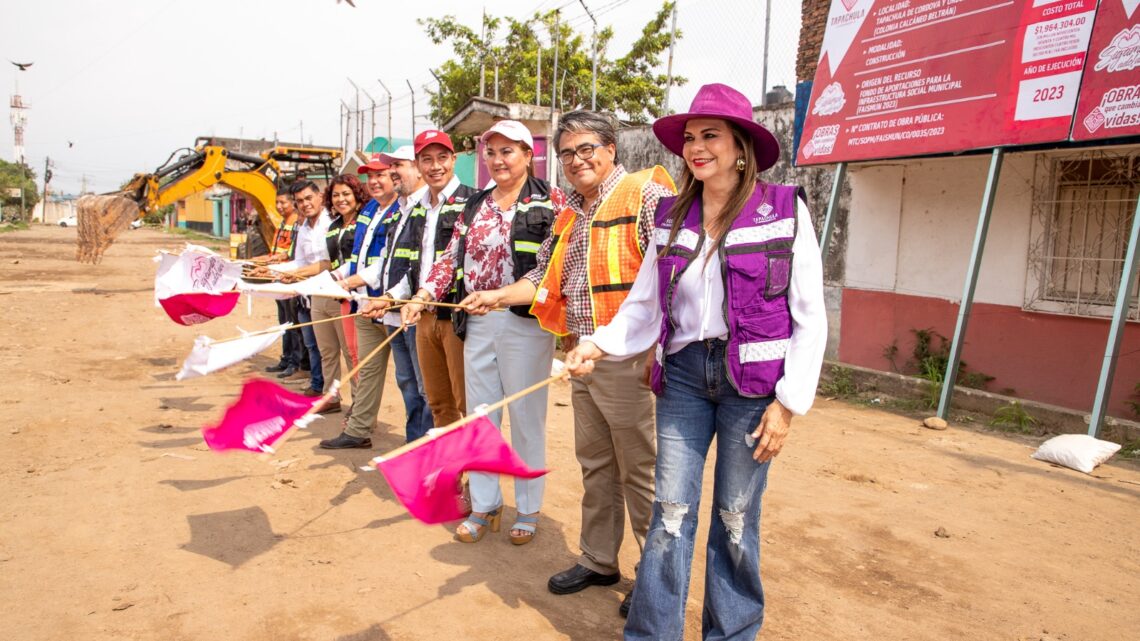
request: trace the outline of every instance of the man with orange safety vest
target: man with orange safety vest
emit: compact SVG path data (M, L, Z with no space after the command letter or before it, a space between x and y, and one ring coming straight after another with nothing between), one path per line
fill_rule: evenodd
M552 233L539 250L537 267L511 286L476 294L472 306L504 306L532 303L531 310L543 328L561 337L563 350L571 349L579 337L591 335L596 327L609 323L628 294L647 248L651 248L655 212L659 199L675 194L673 181L661 166L630 174L617 162L616 131L612 119L598 112L576 111L563 115L554 136L555 153L574 192L554 222ZM601 361L590 376L571 379L576 453L582 467L584 490L580 546L583 553L575 566L550 578L548 589L555 594L571 594L592 585L612 585L621 579L617 556L624 536L626 508L639 549L643 546L652 515L655 455L654 402L644 374L645 357L620 361ZM618 610L624 616L628 611L629 595Z

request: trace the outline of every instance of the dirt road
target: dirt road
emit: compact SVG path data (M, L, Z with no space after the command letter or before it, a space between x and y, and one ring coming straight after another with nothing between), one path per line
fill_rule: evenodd
M242 381L270 363L275 351L216 375L179 383L172 379L198 332L220 337L274 323L272 302L256 300L250 319L243 302L234 315L192 329L173 324L152 303L154 250L179 248L180 239L147 229L125 233L97 267L73 263L75 229L39 228L0 235L0 364L2 368L0 444L0 638L13 641L159 639L293 640L562 639L581 641L621 638L617 607L630 582L558 597L545 590L548 576L571 565L576 557L581 483L574 457L567 385L554 388L548 427L550 480L538 539L528 547L512 547L502 532L472 546L452 541L450 527L425 526L406 516L379 475L356 471L369 457L401 443L402 405L390 371L373 451L322 452L315 443L341 429L336 415L288 443L273 464L246 455L222 456L206 451L198 431L231 401ZM822 400L809 416L795 421L790 442L771 472L763 517L763 572L769 609L761 640L930 640L963 639L1122 641L1140 638L1140 470L1113 462L1091 477L1030 460L1035 441L964 429L928 431L907 418ZM703 535L697 548L686 638L699 639ZM630 542L623 551L624 571L630 575L638 551ZM701 522L707 523L709 478Z

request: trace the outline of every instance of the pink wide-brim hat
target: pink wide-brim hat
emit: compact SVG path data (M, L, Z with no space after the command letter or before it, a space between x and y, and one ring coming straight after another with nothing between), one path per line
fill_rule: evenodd
M724 84L715 83L702 86L695 97L688 112L662 117L653 123L654 134L668 150L678 156L683 155L685 125L692 118L714 118L729 121L739 126L747 132L753 142L759 171L763 171L773 166L780 157L780 145L771 132L753 120L752 106L748 98L738 91Z

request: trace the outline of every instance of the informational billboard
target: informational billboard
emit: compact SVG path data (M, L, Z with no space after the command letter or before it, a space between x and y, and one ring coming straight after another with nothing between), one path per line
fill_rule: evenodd
M1085 140L1140 135L1140 0L1101 0L1091 41L1089 60L1086 67L1072 133L1073 140Z
M797 164L815 164L944 153L1007 145L1068 140L1096 12L1097 0L832 0L819 63L804 124Z

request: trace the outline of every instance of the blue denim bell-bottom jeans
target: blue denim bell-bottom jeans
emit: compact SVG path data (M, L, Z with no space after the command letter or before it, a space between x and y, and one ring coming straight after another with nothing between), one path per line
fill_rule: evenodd
M761 504L769 463L759 464L752 458L756 445L751 436L771 400L740 397L728 377L725 364L725 341L711 340L692 343L665 360L666 387L656 404L657 438L656 493L651 523L637 576L629 617L624 631L626 640L681 641L684 635L684 621L706 456L715 436L716 448L714 483L707 549L702 638L708 640L755 640L763 620L764 600L759 571L759 535Z

